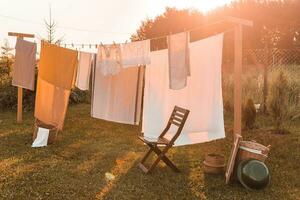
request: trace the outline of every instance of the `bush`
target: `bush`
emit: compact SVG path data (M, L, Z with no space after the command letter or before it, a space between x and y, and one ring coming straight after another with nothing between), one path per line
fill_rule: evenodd
M271 83L267 100L268 111L272 118L275 128L275 133L284 133L288 132L288 125L295 119L299 116L299 108L298 104L299 98L299 86L295 83L294 83L292 79L289 80L287 75L281 69L273 75Z
M243 126L248 129L252 129L254 126L256 119L256 109L254 103L252 99L248 99L246 105L243 106L243 117L242 115L243 122Z
M11 77L2 75L0 78L0 110L15 110L17 106L17 88L11 85L12 80Z
M89 91L84 91L80 90L77 88L76 88L72 90L70 96L69 103L72 104L86 103L90 103L91 101L91 96Z

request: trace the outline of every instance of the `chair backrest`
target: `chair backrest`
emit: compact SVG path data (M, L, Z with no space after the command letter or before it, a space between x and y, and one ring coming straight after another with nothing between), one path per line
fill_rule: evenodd
M175 106L169 120L167 125L162 134L158 137L163 138L164 136L170 128L172 124L178 127L178 128L172 139L171 138L170 143L174 143L177 138L178 138L181 133L182 130L184 126L190 111L186 109Z

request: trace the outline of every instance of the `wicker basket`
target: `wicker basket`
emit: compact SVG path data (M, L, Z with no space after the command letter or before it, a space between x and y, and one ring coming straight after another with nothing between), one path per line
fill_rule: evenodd
M222 174L224 173L225 165L225 160L223 156L216 154L207 154L205 158L205 161L203 162L204 166L204 173L211 174Z
M49 131L48 144L51 144L55 142L58 138L58 129L52 125L49 125L44 123L39 120L36 120L35 122L33 135L32 136L33 142L36 139L39 126L41 128L49 129Z
M249 159L255 159L264 162L268 156L268 153L270 149L270 145L267 147L254 141L241 141L239 147L237 158L238 162Z

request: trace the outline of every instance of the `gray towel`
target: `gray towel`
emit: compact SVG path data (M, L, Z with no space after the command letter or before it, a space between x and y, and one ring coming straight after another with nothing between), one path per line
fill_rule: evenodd
M16 44L16 48L15 61L13 67L13 76L12 85L24 88L31 90L34 90L35 76L36 54L36 44L31 42L26 41L22 39L18 38Z
M187 77L190 76L190 72L189 51L189 33L187 32L182 32L184 33L180 33L168 36L168 42L169 64L169 85L170 89L178 90L183 88L186 87L187 81Z

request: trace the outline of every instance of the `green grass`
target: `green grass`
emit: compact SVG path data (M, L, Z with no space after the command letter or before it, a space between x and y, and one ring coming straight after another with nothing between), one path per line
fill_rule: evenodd
M113 199L265 199L300 199L300 123L295 123L289 135L275 135L270 132L269 120L263 119L259 120L260 129L244 132L244 138L253 139L266 145L271 144L272 148L266 163L271 171L271 184L265 190L252 192L245 189L238 183L234 182L229 185L225 185L223 176L204 175L202 162L206 153L214 152L223 154L227 159L231 149L232 139L232 121L231 117L226 117L226 130L227 138L209 143L174 148L170 151L169 156L183 172L174 174L168 167L161 163L151 175L144 175L137 167L138 161L147 149L137 138L140 133L139 127L113 123L91 118L89 105L76 105L69 108L64 129L62 133L62 140L45 148L34 149L30 147L34 121L32 112L24 114L24 121L21 125L16 123L16 113L10 112L0 113L0 199ZM110 182L105 180L105 172L113 173L117 178Z

